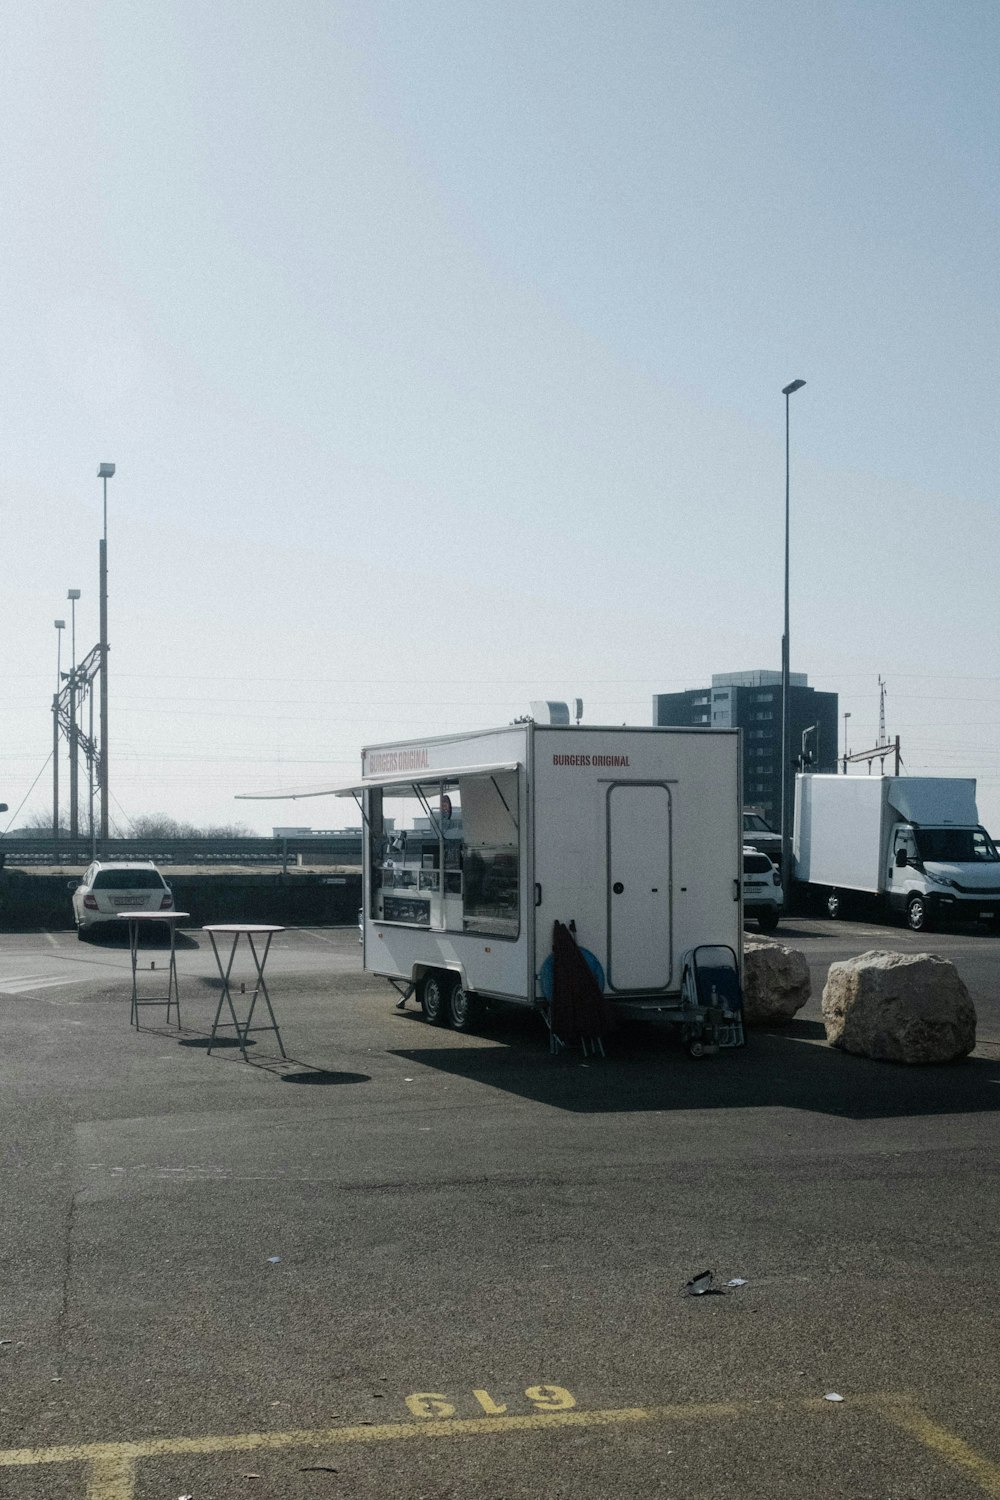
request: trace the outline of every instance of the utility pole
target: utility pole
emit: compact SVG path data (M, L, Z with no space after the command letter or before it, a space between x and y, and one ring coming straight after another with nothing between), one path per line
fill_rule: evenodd
M109 728L108 695L107 543L107 480L115 475L115 463L103 462L99 465L98 476L103 482L103 533L99 549L100 583L100 754L99 768L100 788L100 835L103 842L109 838L109 772L108 735Z

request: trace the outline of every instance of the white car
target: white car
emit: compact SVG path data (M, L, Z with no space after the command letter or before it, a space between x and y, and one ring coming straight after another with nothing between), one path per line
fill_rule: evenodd
M115 925L117 917L132 911L156 912L173 910L174 902L170 889L152 861L111 863L96 861L88 867L79 885L73 887L72 903L78 938L82 941L94 927L102 924Z
M777 927L783 904L783 894L780 870L775 867L768 855L754 848L743 846L743 890L744 916L756 918L762 931L771 932Z

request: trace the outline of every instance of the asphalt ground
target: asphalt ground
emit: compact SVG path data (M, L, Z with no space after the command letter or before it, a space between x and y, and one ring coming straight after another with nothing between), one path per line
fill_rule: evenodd
M79 944L69 932L0 936L0 1492L7 1500L374 1496L518 1499L537 1496L846 1497L881 1500L1000 1495L996 1122L1000 1101L1000 938L793 919L776 935L807 953L815 982L810 1006L783 1032L754 1032L745 1050L695 1062L663 1035L616 1034L606 1060L549 1056L544 1031L532 1016L500 1016L478 1037L432 1028L361 969L355 930L291 930L276 937L266 972L289 1060L265 1031L255 1035L249 1066L232 1045L206 1055L220 983L202 933L179 935L180 1029L152 1006L129 1028L130 956L124 943ZM818 1015L828 962L874 947L935 951L954 959L980 1011L980 1046L964 1065L909 1069L847 1057L825 1045ZM142 991L166 984L166 950L152 937L140 949ZM724 1294L683 1297L683 1283L710 1267Z

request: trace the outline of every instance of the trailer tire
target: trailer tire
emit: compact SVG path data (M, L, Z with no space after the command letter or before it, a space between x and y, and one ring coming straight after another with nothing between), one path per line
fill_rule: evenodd
M929 905L925 897L919 894L914 894L907 900L906 914L907 924L911 930L918 932L925 931L930 927L930 918Z
M433 1025L444 1025L448 1016L448 991L445 975L438 971L433 970L424 975L420 983L420 1001L426 1020Z
M825 907L828 917L835 920L843 916L843 899L839 892L835 889L831 889L826 896Z
M460 978L456 978L449 989L447 999L447 1020L452 1029L459 1032L470 1032L476 1029L482 1018L482 1006L477 996L466 990Z

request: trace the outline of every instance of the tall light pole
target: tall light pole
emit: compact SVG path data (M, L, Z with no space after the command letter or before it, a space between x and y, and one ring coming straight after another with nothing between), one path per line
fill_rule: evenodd
M67 597L71 604L71 643L72 659L69 677L70 729L70 836L73 841L78 837L78 746L75 617L76 602L81 596L80 589L69 589Z
M791 860L791 827L793 800L793 785L791 771L791 723L789 707L790 683L789 580L790 486L790 396L805 385L805 380L797 379L782 389L786 402L786 456L784 575L784 631L782 641L782 760L781 783L781 867L783 888L787 893L790 888Z
M843 767L843 773L847 775L848 740L848 729L847 722L851 715L851 711L845 711L843 715L844 723L844 744Z
M106 841L109 835L108 676L107 599L107 480L115 475L115 463L103 462L99 465L98 476L103 481L103 533L99 548L100 556L100 756L99 767L101 807L100 816L101 840Z
M62 632L65 628L65 620L58 619L53 622L57 633L57 673L56 688L53 700L53 838L58 841L60 834L59 805L59 727L58 706L61 689L61 640Z

